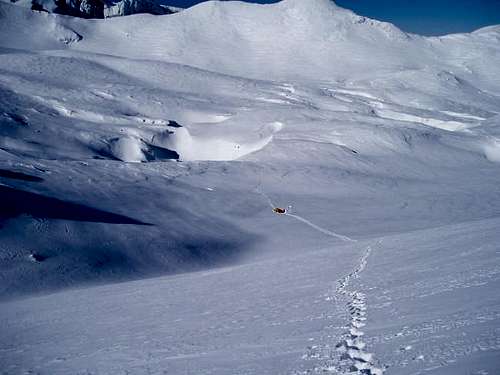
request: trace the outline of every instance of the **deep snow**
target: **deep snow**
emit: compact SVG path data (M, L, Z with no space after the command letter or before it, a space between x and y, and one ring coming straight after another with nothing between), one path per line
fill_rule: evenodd
M394 26L358 16L325 0L286 0L274 5L254 5L237 2L207 2L173 15L156 17L143 15L104 20L85 20L36 12L0 2L0 284L0 368L7 373L65 374L69 373L280 374L346 373L391 374L496 374L500 368L499 226L500 202L500 64L500 26L486 28L471 33L429 38L403 33ZM287 215L273 214L272 206L290 207Z

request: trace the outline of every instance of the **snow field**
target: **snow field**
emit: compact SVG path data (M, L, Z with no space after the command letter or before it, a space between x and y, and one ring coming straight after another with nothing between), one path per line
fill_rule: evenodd
M0 328L0 367L9 373L68 374L162 373L231 374L495 374L499 367L498 231L500 206L499 141L500 88L498 27L486 28L475 33L428 38L403 33L394 26L355 15L326 0L288 0L272 5L211 1L166 18L143 15L107 20L85 20L33 12L0 2L0 45L0 235ZM274 207L292 207L284 216L271 212Z

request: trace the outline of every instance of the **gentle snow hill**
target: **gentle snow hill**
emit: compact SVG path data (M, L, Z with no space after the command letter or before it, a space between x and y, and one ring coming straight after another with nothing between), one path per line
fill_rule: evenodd
M360 17L327 1L288 0L272 5L254 5L238 2L207 2L171 16L138 15L106 20L87 20L32 11L0 2L0 299L0 367L10 373L100 373L295 374L355 373L360 374L494 374L499 365L498 230L500 211L500 103L499 26L436 38L405 34L392 25ZM276 215L271 208L290 206L287 215Z
M301 77L321 79L328 75L329 79L349 76L349 72L376 71L389 71L396 66L414 67L414 62L426 57L433 58L419 46L426 41L420 37L413 38L405 34L392 25L360 17L347 10L337 7L329 0L306 2L298 0L286 0L279 3L263 6L248 3L210 1L199 4L167 19L138 17L113 20L112 24L100 22L93 25L83 43L75 47L91 51L135 58L155 59L181 63L219 72L260 78L264 76L280 78ZM103 35L107 36L108 44L103 42ZM408 53L400 54L402 48ZM350 63L346 64L347 55Z
M488 88L498 86L498 77L488 62L500 59L499 28L489 27L471 34L456 34L448 36L427 38L403 32L393 25L359 16L348 10L339 7L329 0L304 1L300 0L285 0L276 4L260 5L236 2L206 1L174 15L159 17L144 15L108 20L83 21L78 19L54 18L44 14L50 26L43 34L48 34L53 38L67 44L72 49L137 59L149 59L180 63L227 74L256 78L266 77L277 79L303 78L319 80L357 80L385 76L396 71L423 71L433 66L439 66L442 70L460 76L466 81L474 79L474 84ZM28 49L32 39L24 35L24 30L41 21L39 16L35 21L31 13L9 10L10 16L3 17L4 29L10 28L9 23L14 22L22 32L3 41L2 45ZM78 44L79 36L67 37L68 32L84 37Z
M393 25L359 16L348 10L338 7L330 0L303 1L299 0L285 0L279 3L265 6L247 3L210 1L199 4L171 17L136 17L96 23L81 43L73 46L84 50L135 58L163 60L185 64L219 72L255 78L268 77L283 79L304 77L319 80L372 78L396 70L415 70L438 64L444 69L464 74L469 71L486 76L485 80L498 80L498 76L487 74L492 70L483 65L485 60L495 61L500 58L499 35L498 30L461 36L437 38L425 38L404 33ZM461 61L460 52L464 47L467 51L467 61Z

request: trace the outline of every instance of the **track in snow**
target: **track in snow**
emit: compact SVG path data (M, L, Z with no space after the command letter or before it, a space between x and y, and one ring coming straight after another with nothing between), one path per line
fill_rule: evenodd
M291 217L301 222L322 233L328 236L340 239L347 242L358 242L356 240L344 235L336 233L327 229L323 228L304 218L298 215L287 212L281 215ZM262 191L260 187L260 182L257 188L257 192L263 196L266 200L271 208L274 209L277 207L266 193Z
M357 373L369 375L379 375L383 374L384 370L375 366L374 354L365 351L366 345L363 339L364 333L362 329L366 325L367 313L366 298L364 294L357 290L349 290L348 288L352 279L357 279L367 266L368 259L372 251L371 246L368 246L357 267L349 274L338 281L338 285L335 291L337 295L347 297L349 301L346 306L350 317L350 323L349 328L344 337L336 346L337 351L341 354L339 363L334 372L340 372Z
M353 279L357 279L366 267L372 248L368 246L355 269L344 277L337 281L336 286L332 292L326 297L327 301L333 301L337 305L338 298L347 299L346 307L350 320L346 331L341 340L334 345L315 345L308 347L307 353L302 358L306 360L315 360L316 364L311 369L296 373L297 375L326 374L348 374L381 375L384 373L384 369L377 367L375 361L374 354L365 350L367 346L363 339L364 333L362 328L366 325L367 313L366 296L358 290L350 290L349 285ZM333 338L329 334L326 338Z
M372 251L371 246L368 246L355 269L344 277L337 281L337 286L334 295L326 298L329 300L337 300L336 296L347 297L349 300L346 305L350 318L349 328L341 341L337 343L334 350L328 345L324 348L314 346L308 348L308 353L302 358L307 359L322 359L324 363L319 366L315 366L312 370L307 370L301 374L329 373L334 374L354 373L368 375L382 375L384 370L375 366L374 354L365 351L366 345L362 338L364 334L362 329L365 325L367 309L365 296L362 292L355 290L349 290L348 287L352 279L357 279L367 266L368 259ZM321 227L298 215L292 214L287 212L283 215L296 219L318 231L326 235L348 242L356 242L356 240L344 235L333 232ZM259 189L259 193L265 197L268 203L274 210L275 206L268 195ZM327 352L325 356L324 350L325 348Z
M357 241L347 236L339 234L323 228L298 215L287 213L284 214L284 215L295 219L300 221L318 231L326 235L340 239L347 242L355 242Z

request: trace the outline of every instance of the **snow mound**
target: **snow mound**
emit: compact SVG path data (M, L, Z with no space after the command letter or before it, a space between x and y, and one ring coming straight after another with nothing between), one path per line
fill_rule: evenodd
M280 131L282 127L282 123L276 122L267 125L256 135L240 142L225 137L195 136L191 135L187 128L181 127L168 130L154 136L152 142L153 145L177 152L181 160L190 161L196 160L217 161L226 161L235 160L249 154L260 150L266 146L273 138L274 133Z
M488 160L500 163L500 139L495 138L490 140L483 145L485 154Z
M139 139L129 136L127 137L115 138L110 140L109 144L110 150L111 155L115 158L125 162L141 162L146 160L145 156L143 152L144 146L143 142Z

